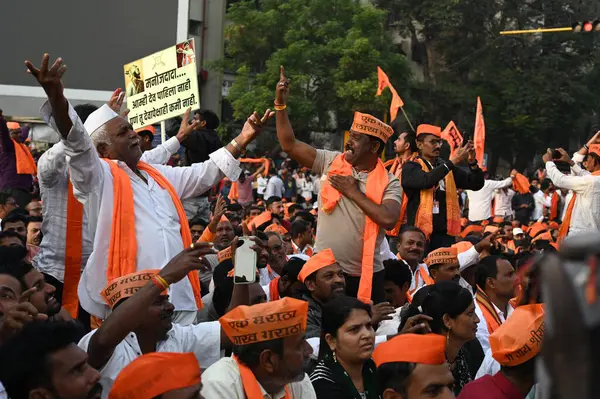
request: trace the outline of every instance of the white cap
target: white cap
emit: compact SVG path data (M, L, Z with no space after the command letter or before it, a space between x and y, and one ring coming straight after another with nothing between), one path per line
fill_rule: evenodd
M318 204L316 201L314 204L313 202L313 207L311 208L315 209L318 209Z
M84 124L86 130L90 136L100 127L119 115L113 111L106 103L104 105L89 115L89 116Z
M520 228L514 228L512 232L513 236L514 235L524 234L524 231Z

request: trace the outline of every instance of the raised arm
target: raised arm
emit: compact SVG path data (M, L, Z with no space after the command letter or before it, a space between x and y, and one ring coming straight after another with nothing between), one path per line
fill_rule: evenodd
M559 171L552 159L552 150L548 149L546 153L543 156L543 160L546 166L548 176L556 187L568 189L575 191L577 193L583 193L589 186L588 179L584 176L571 176L565 175Z
M289 157L295 160L305 167L312 168L317 154L315 148L303 142L296 139L290 122L288 117L287 108L287 101L289 93L289 79L285 78L283 65L280 68L280 79L277 85L275 98L276 124L277 136L283 151L287 153Z
M6 120L0 115L0 152L8 152L11 147L12 143L11 141L9 129L8 129ZM13 150L10 152L14 152L14 148Z
M111 357L116 347L126 336L140 325L147 310L162 294L162 289L158 288L154 283L150 282L115 309L92 336L87 349L88 355L88 362L92 367L99 369L103 367ZM210 252L210 244L197 243L191 248L186 248L176 256L160 271L159 275L171 285L185 278L190 271L202 269L204 265L200 258Z

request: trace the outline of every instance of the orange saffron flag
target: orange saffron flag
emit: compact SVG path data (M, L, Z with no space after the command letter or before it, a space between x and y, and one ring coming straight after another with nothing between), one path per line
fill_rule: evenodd
M454 155L455 151L461 146L463 141L463 137L453 121L450 121L446 127L441 134L441 138L447 141L450 146L451 150L451 156Z
M398 112L399 108L403 107L404 103L391 83L388 77L382 69L378 66L377 68L378 72L378 87L376 95L380 96L385 88L389 88L392 94L392 100L390 106L390 122L395 120Z
M484 158L485 136L485 125L480 97L477 97L477 106L475 127L474 134L474 145L476 154L476 158L480 166L484 166Z

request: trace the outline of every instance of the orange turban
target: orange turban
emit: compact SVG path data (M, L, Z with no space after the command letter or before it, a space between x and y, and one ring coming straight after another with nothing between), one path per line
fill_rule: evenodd
M167 392L199 384L201 380L201 371L198 361L193 353L165 353L155 352L140 356L127 365L118 375L108 395L108 399L144 399L157 397Z
M156 129L152 126L151 125L149 126L143 127L136 130L135 129L136 133L139 133L143 131L148 131L153 135L155 135L156 131Z
M7 122L7 128L10 130L14 130L22 128L18 122Z
M266 223L272 221L272 213L268 211L265 211L257 216L251 221L249 226L251 229L255 227L257 228Z
M144 286L151 281L152 277L160 272L160 269L151 269L128 274L117 278L108 283L108 285L102 290L101 294L108 305L112 308L121 300L132 296Z
M416 137L417 136L424 134L430 134L435 136L441 138L441 134L442 130L440 127L432 125L426 124L422 124L417 127Z
M463 238L464 238L471 233L480 233L483 231L483 227L479 225L469 225L461 232L460 236Z
M425 264L429 267L434 265L445 264L459 264L458 257L458 249L454 247L448 248L440 248L434 251L430 252L425 260Z
M446 362L445 348L446 346L446 337L436 334L401 334L384 343L379 344L371 356L378 368L381 364L401 362L416 363L432 365L440 365Z
M244 345L287 337L303 333L306 329L308 306L308 302L288 297L282 299L252 306L238 306L220 318L219 322L222 328L234 345Z
M378 119L368 114L364 114L359 112L355 112L354 119L351 129L351 131L372 136L381 139L385 143L394 133L392 128Z
M518 306L509 318L497 329L490 335L489 340L493 358L504 366L517 366L531 359L540 352L545 330L544 315L544 309L542 304L533 304Z
M307 277L319 270L323 268L331 265L337 262L333 253L331 249L325 249L310 258L304 265L299 273L298 278L303 283Z
M288 234L288 230L283 227L283 226L277 224L273 224L269 226L263 231L268 232L274 232L281 235L284 235Z

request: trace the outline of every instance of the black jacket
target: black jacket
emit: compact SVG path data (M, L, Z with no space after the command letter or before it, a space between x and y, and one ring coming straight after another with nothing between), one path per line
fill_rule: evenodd
M190 166L195 163L203 162L209 159L209 155L223 146L221 141L216 131L214 130L201 129L192 132L181 144L185 149L184 154L185 154L184 161L185 166ZM176 136L177 131L167 131L170 137Z

